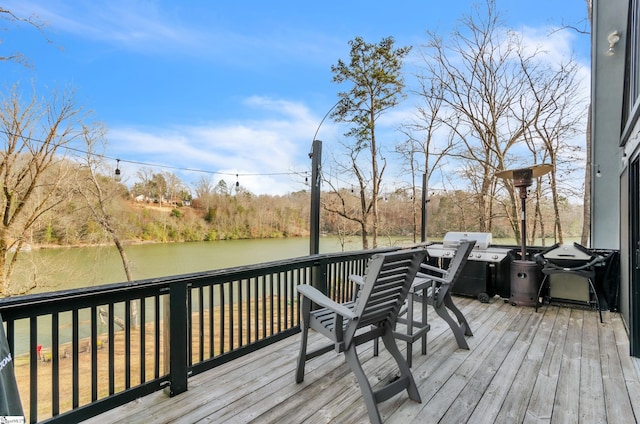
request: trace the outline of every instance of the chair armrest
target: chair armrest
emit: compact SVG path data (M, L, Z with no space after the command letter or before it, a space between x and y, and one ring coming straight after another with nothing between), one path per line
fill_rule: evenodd
M447 273L447 270L434 266L423 263L420 264L420 269L422 269L430 271L439 273L443 275Z
M351 319L356 319L357 317L350 309L330 299L317 289L309 285L304 284L298 286L297 289L298 293L320 306L329 309L346 318Z
M441 283L445 283L448 282L444 279L435 275L427 274L420 272L416 273L416 278L424 279Z
M425 274L417 274L412 284L411 289L416 292L417 292L433 285L434 280L429 275Z
M348 276L349 280L354 282L355 283L360 287L364 286L364 279L362 276L353 274Z

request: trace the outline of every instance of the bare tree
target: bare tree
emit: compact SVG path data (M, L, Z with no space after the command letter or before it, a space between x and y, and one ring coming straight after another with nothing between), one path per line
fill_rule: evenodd
M119 234L116 209L122 196L124 189L121 184L113 180L109 175L110 169L105 166L103 156L106 129L100 125L83 127L83 137L86 144L86 152L82 165L82 172L77 174L77 190L84 200L91 216L108 235L115 245L120 256L127 281L132 281L133 279L129 261Z
M97 124L92 126L84 126L82 134L86 149L81 171L77 175L77 190L84 200L91 216L108 235L116 247L121 260L127 281L132 281L133 279L129 260L119 234L119 228L116 210L123 193L126 189L109 176L110 169L105 167L103 151L106 142L105 138L106 130L103 126ZM138 321L137 302L131 302L131 327L137 327Z
M4 7L0 6L0 20L2 20L9 23L24 24L33 28L39 31L47 41L49 41L43 31L44 25L35 14L28 17L19 16ZM0 54L0 61L13 62L26 66L31 66L31 63L23 53L18 51L8 53ZM2 45L2 41L0 38L0 45ZM4 30L8 30L5 26Z
M570 174L583 165L576 161L576 152L582 148L570 142L583 133L583 125L588 100L581 95L577 78L578 65L571 59L554 70L547 66L538 67L522 66L527 77L530 102L526 103L528 108L535 111L535 119L525 132L524 136L534 161L551 163L555 165L549 175L541 180L549 180L551 198L554 212L553 223L554 242L563 243L563 232L561 220L560 199L563 188L562 180L559 176ZM535 198L538 203L541 198L542 190L538 187ZM544 226L544 222L539 220L540 226ZM535 230L530 234L535 237Z
M18 257L25 243L28 232L42 216L63 202L72 194L65 185L73 168L69 164L62 153L67 145L79 135L79 122L82 117L81 110L74 104L72 93L66 93L60 96L54 94L51 99L37 100L34 96L28 103L23 101L16 87L13 92L4 97L0 105L0 135L4 142L0 154L0 183L2 187L0 195L0 297L15 293L11 285L11 277Z
M494 0L487 0L485 6L476 6L472 13L462 19L461 24L453 33L450 39L444 40L436 34L429 32L429 41L425 48L428 53L425 62L435 86L442 86L443 114L451 119L442 119L449 127L459 147L451 152L451 156L460 162L457 168L463 170L463 176L476 195L476 205L480 231L490 232L500 205L509 221L516 240L520 241L520 219L518 194L511 180L498 180L494 174L515 164L530 163L536 159L526 147L525 140L532 135L532 128L537 128L535 135L538 140L545 139L556 146L542 143L545 151L554 153L554 158L547 154L546 159L557 160L555 154L569 131L574 129L575 116L565 117L569 104L562 111L558 102L564 102L561 88L569 77L575 78L575 67L570 63L557 73L545 62L545 52L525 44L520 36L503 25ZM556 125L556 135L551 134L552 129L544 126L551 123ZM506 194L506 200L497 196L502 188ZM557 134L561 127L566 132Z
M212 177L209 175L201 176L194 186L195 197L197 200L197 204L199 208L206 211L211 207L212 203L212 198L214 191L214 186Z
M462 27L457 29L449 40L445 41L431 32L427 47L431 60L427 64L434 78L442 88L444 105L448 108L447 114L458 118L449 126L460 146L455 153L457 157L470 163L474 173L466 175L478 180L469 182L477 187L477 206L480 223L480 231L491 231L496 186L494 173L507 167L507 154L514 144L520 140L528 122L522 120L522 113L518 109L520 98L524 95L520 65L514 58L514 53L523 48L515 34L504 30L493 0L488 0L484 11L477 5L472 14L462 19ZM515 190L507 186L513 205L517 205ZM516 225L514 231L519 239L519 232ZM514 210L511 215L517 215Z
M369 44L359 37L349 42L351 47L349 64L339 60L331 69L334 75L333 81L337 83L349 83L353 86L347 91L338 93L340 100L331 116L336 122L347 122L351 126L345 136L355 138L355 144L345 146L348 151L348 164L343 167L356 178L360 200L360 208L356 214L350 212L344 207L344 201L334 205L325 204L325 208L346 218L360 224L363 244L363 248L367 249L369 244L368 237L370 224L373 241L373 248L377 247L378 225L378 203L381 184L386 164L380 144L376 137L376 126L378 118L385 112L397 105L404 86L401 70L404 57L410 52L410 47L394 48L394 41L392 37L383 38L379 44ZM361 158L361 154L367 154L367 160Z
M185 185L181 179L178 176L171 172L164 172L162 175L164 179L166 188L165 187L165 192L166 200L170 202L174 201L178 198L181 193L185 191ZM182 198L177 200L183 200Z
M442 89L437 80L433 79L429 74L417 76L420 87L415 93L421 101L417 108L417 112L412 121L404 124L402 130L407 138L406 142L395 149L404 157L404 162L412 178L412 213L414 241L416 241L417 233L417 216L420 209L421 198L418 194L416 181L417 173L426 174L427 186L434 172L446 159L448 152L455 146L450 136L453 132L437 134L444 124L443 118L440 114L443 102Z

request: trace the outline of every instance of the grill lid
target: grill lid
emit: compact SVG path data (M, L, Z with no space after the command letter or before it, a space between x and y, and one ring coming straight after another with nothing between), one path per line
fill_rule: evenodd
M567 244L565 245L561 245L556 248L546 252L544 255L545 258L551 260L566 260L589 261L593 256L587 252L585 247L581 249L574 244L572 245Z
M443 239L443 246L451 248L456 247L464 240L475 240L476 242L474 249L485 250L489 247L492 241L492 233L476 232L447 232Z

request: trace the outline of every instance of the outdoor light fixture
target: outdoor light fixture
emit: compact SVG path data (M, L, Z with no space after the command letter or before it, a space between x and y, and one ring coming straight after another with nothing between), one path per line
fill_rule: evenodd
M618 31L613 31L608 35L607 40L609 45L606 54L609 56L613 56L615 53L615 48L616 44L620 41L620 35Z
M118 159L116 159L117 163L115 171L115 179L116 181L120 181L121 179L121 172L119 168L119 164L120 160Z
M596 174L594 175L598 178L600 178L602 174L601 175L600 165L597 165L596 170Z

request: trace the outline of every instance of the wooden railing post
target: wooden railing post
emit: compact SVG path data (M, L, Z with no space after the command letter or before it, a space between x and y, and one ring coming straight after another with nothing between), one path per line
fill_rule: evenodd
M315 262L312 268L311 285L323 293L323 294L328 295L327 278L327 265L323 263Z
M187 363L188 345L187 335L189 330L189 314L187 310L187 292L189 285L185 282L176 282L170 285L169 296L169 310L168 315L165 310L165 317L169 316L169 321L168 325L169 337L168 343L164 346L169 349L169 370L170 374L169 379L170 383L169 390L169 395L173 396L187 391L187 385L188 367ZM167 324L165 321L165 332L167 329Z

